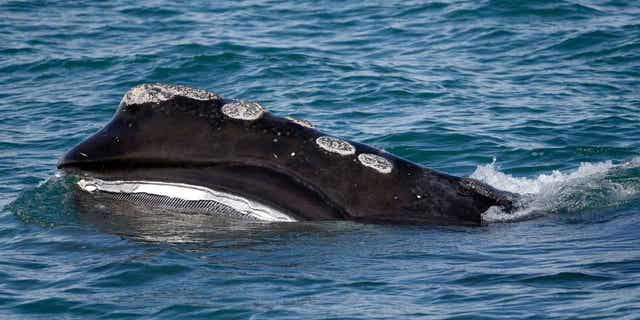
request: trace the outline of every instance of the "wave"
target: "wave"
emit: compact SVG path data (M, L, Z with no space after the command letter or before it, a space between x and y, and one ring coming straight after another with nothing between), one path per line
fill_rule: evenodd
M470 177L484 182L496 188L517 194L521 196L516 207L520 208L514 212L506 213L496 207L491 208L482 216L485 222L505 222L527 220L538 216L562 212L570 212L621 205L637 198L640 191L640 156L630 160L616 164L612 161L608 161L592 163L581 163L577 169L567 172L555 170L547 174L541 174L536 177L516 177L499 170L495 158L492 163L478 166Z

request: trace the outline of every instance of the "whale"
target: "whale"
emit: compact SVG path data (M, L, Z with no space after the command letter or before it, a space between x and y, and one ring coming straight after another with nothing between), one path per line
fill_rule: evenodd
M125 202L160 210L170 210L191 215L201 215L255 221L287 222L329 220L348 220L367 223L461 225L477 226L483 224L482 214L493 208L510 213L517 200L513 194L499 190L472 178L457 177L428 168L369 145L347 140L318 130L310 121L275 115L257 102L224 98L212 91L175 84L147 83L133 87L125 93L113 117L104 127L69 150L61 157L57 165L61 171L78 177L76 185L80 193L96 197L97 201Z

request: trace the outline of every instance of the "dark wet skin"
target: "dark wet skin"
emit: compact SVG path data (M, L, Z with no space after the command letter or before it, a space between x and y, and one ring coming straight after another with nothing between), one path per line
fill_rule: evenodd
M265 111L255 120L235 119L222 111L223 105L230 102L212 94L208 100L193 99L185 95L176 94L163 101L135 100L121 104L114 118L101 130L67 152L57 166L67 171L78 172L105 179L162 181L192 184L232 193L270 205L300 220L329 220L334 219L381 223L481 225L481 214L492 206L498 206L505 211L511 211L513 196L472 179L455 177L432 170L363 144L346 141L355 148L354 154L344 155L323 149L315 140L327 134ZM388 174L364 165L357 157L363 153L377 155L387 160L393 167Z

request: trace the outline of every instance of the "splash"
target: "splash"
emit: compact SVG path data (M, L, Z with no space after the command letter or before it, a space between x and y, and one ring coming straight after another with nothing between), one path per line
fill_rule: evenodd
M581 163L576 170L569 172L555 170L548 174L541 174L534 178L520 177L515 177L500 171L497 167L495 159L491 164L478 166L470 177L484 182L496 188L520 195L521 199L517 205L520 209L511 213L506 213L495 207L490 208L482 217L487 222L501 222L525 220L542 215L561 212L573 212L587 209L613 206L621 204L637 197L640 189L640 156L618 164L609 161L590 163Z
M52 227L58 225L72 224L76 221L73 213L73 204L70 198L72 194L72 188L78 180L75 177L62 175L59 171L55 174L42 181L34 188L23 191L14 201L8 204L5 208L12 212L25 223L34 223L46 227Z

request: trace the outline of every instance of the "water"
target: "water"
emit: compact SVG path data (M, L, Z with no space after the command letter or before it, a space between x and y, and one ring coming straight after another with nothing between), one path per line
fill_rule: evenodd
M393 318L468 319L640 319L640 5L631 1L451 1L434 3L342 1L311 2L245 1L222 4L195 2L188 4L149 0L133 2L4 1L0 5L0 226L0 319L102 318L349 319ZM61 153L108 122L125 91L136 84L159 81L201 87L228 97L259 101L274 113L308 119L325 132L377 146L405 158L451 174L474 177L522 195L525 207L513 216L488 211L484 227L384 226L337 222L280 224L234 224L158 211L158 216L80 215L69 199L73 180L56 175L55 164Z

